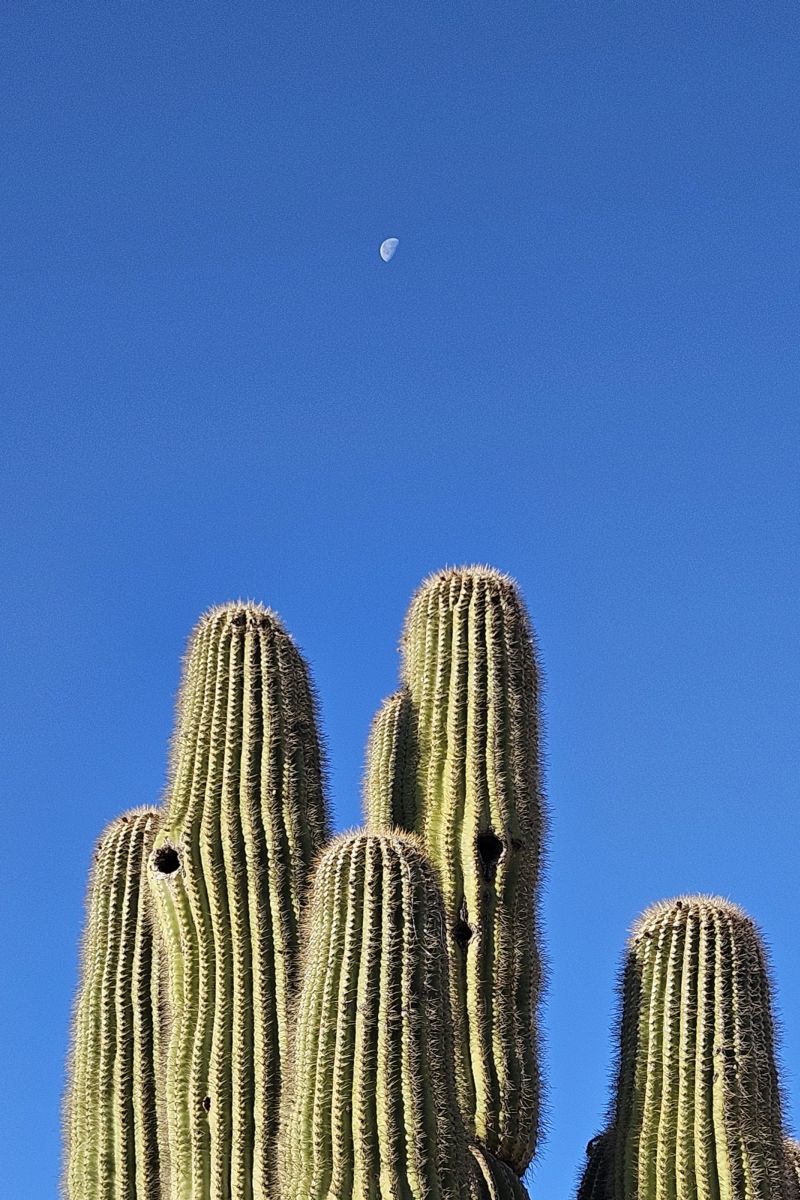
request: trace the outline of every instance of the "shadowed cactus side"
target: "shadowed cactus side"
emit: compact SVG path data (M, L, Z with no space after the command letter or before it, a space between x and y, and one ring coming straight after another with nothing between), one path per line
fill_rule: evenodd
M282 1133L281 1200L381 1200L392 1196L408 1200L468 1200L468 1150L455 1093L442 900L434 872L416 840L404 834L359 833L338 838L324 853L315 876L305 928L302 977L287 1115Z
M604 1139L596 1141L579 1195L584 1200L791 1200L795 1194L788 1189L767 969L761 940L752 922L740 908L717 897L685 897L651 906L636 923L630 938L622 986L622 1008L617 1086L610 1128ZM605 1191L597 1182L598 1173L605 1177Z
M521 1176L533 1155L539 1123L539 1087L537 1009L541 978L536 911L543 831L536 660L529 621L514 581L489 568L474 567L442 571L426 581L412 600L402 636L402 691L385 703L374 724L368 752L366 803L370 827L399 824L418 832L439 874L445 900L459 1100L469 1133ZM414 756L416 783L413 796L409 789L409 754ZM385 769L391 762L396 772L393 782Z
M157 1082L163 1058L165 1012L147 890L148 861L158 817L148 809L136 809L118 818L103 832L96 851L88 890L81 979L73 1022L73 1042L65 1107L66 1156L63 1187L68 1200L113 1200L135 1196L136 1200L160 1200L164 1147L160 1144Z
M528 1192L515 1172L480 1146L473 1143L470 1147L470 1165L471 1173L470 1200L529 1200Z
M161 828L156 840L151 877L169 965L170 988L175 1019L170 1040L166 1087L171 1174L170 1200L222 1200L253 1195L265 1200L276 1197L275 1160L282 1076L289 1043L290 1007L297 975L299 922L310 866L328 835L313 695L306 668L290 637L272 612L254 605L227 605L207 613L191 637L180 697L171 776Z
M786 1164L788 1179L788 1189L791 1200L800 1200L800 1142L787 1138L784 1144Z

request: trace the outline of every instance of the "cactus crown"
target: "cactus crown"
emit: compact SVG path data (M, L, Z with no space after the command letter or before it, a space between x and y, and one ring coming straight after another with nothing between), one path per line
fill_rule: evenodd
M667 1193L679 1200L745 1200L777 1200L786 1193L781 1104L777 1078L767 967L762 942L753 922L739 907L715 896L684 896L650 906L632 928L622 983L622 1006L617 1087L608 1139L608 1189L614 1200L653 1200Z

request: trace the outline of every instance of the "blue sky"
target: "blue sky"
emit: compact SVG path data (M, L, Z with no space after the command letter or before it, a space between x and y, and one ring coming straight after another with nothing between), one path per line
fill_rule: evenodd
M0 1191L43 1199L54 1195L59 1167L59 1109L87 869L96 833L121 810L160 798L182 646L206 606L241 595L273 605L300 641L319 689L337 828L357 824L363 746L372 712L395 684L401 617L419 580L445 563L489 562L518 578L537 629L546 678L547 778L551 824L544 912L550 977L545 1017L549 1134L531 1178L535 1195L567 1197L607 1101L615 979L627 927L648 902L691 889L718 892L743 904L763 927L772 951L789 1122L800 1133L800 922L797 715L798 196L800 25L794 5L517 3L445 5L90 4L30 1L0 15L3 165L0 331L4 455L2 543L6 624L3 706L3 1098ZM390 264L377 255L385 237L401 239Z

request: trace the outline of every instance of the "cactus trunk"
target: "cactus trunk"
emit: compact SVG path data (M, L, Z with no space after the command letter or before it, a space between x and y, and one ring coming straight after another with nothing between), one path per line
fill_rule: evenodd
M434 872L415 840L405 835L356 834L337 839L324 854L316 875L309 907L288 1116L283 1132L281 1200L466 1200L469 1192L466 1142L454 1088L452 1031L447 1000L447 968L442 901Z
M190 643L180 700L171 781L151 873L168 959L175 1020L170 1040L167 1091L172 1200L269 1200L276 1195L274 1149L278 1131L281 1081L289 1039L289 1016L298 965L298 925L310 865L326 838L327 824L313 699L306 668L293 642L272 613L257 606L232 605L214 610L201 621Z
M147 888L148 859L158 818L154 812L142 808L121 816L104 831L97 849L89 886L81 982L75 1011L70 1075L65 1108L66 1155L64 1189L69 1200L160 1200L163 1149L160 1145L157 1088L165 1018Z
M402 693L389 701L375 721L367 777L367 808L370 825L381 826L388 811L420 834L441 878L446 911L458 1092L467 1129L485 1148L521 1175L533 1155L539 1123L537 1008L541 976L536 911L543 828L536 666L531 629L515 584L489 568L465 568L440 573L424 583L412 602L403 633L403 680L412 715L412 737L391 716L406 703ZM412 802L407 797L402 748L416 757L416 791ZM397 780L390 789L375 764L396 761ZM397 729L401 734L394 749L390 739Z

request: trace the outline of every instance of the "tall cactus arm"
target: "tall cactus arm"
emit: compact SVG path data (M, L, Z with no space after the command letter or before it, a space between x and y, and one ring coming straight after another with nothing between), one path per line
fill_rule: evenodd
M447 1002L447 967L442 900L434 872L415 839L403 834L362 833L340 837L325 851L316 874L309 908L290 1091L281 1147L283 1200L379 1200L386 1196L409 1200L465 1200L469 1194L466 1141L454 1088L452 1031Z
M412 601L402 637L402 678L411 700L417 756L415 827L440 874L444 896L451 967L451 1000L455 1027L457 1081L462 1113L471 1135L521 1176L531 1159L536 1142L540 1109L537 1016L541 976L537 908L544 822L539 742L538 679L532 632L514 581L490 568L474 567L443 571L426 580Z
M281 1080L289 1039L289 1015L297 974L298 925L311 863L321 849L328 830L314 702L307 669L292 640L274 614L256 605L233 604L214 609L201 621L190 640L180 697L166 810L152 858L151 880L166 948L175 1019L170 1038L167 1091L172 1200L223 1200L254 1195L269 1200L276 1195L274 1148L278 1132Z
M158 818L150 809L135 809L116 819L101 835L89 883L81 981L75 1009L69 1079L65 1103L65 1134L66 1156L63 1185L67 1200L160 1200L163 1150L159 1140L159 1051L165 1021L146 880L148 859Z

